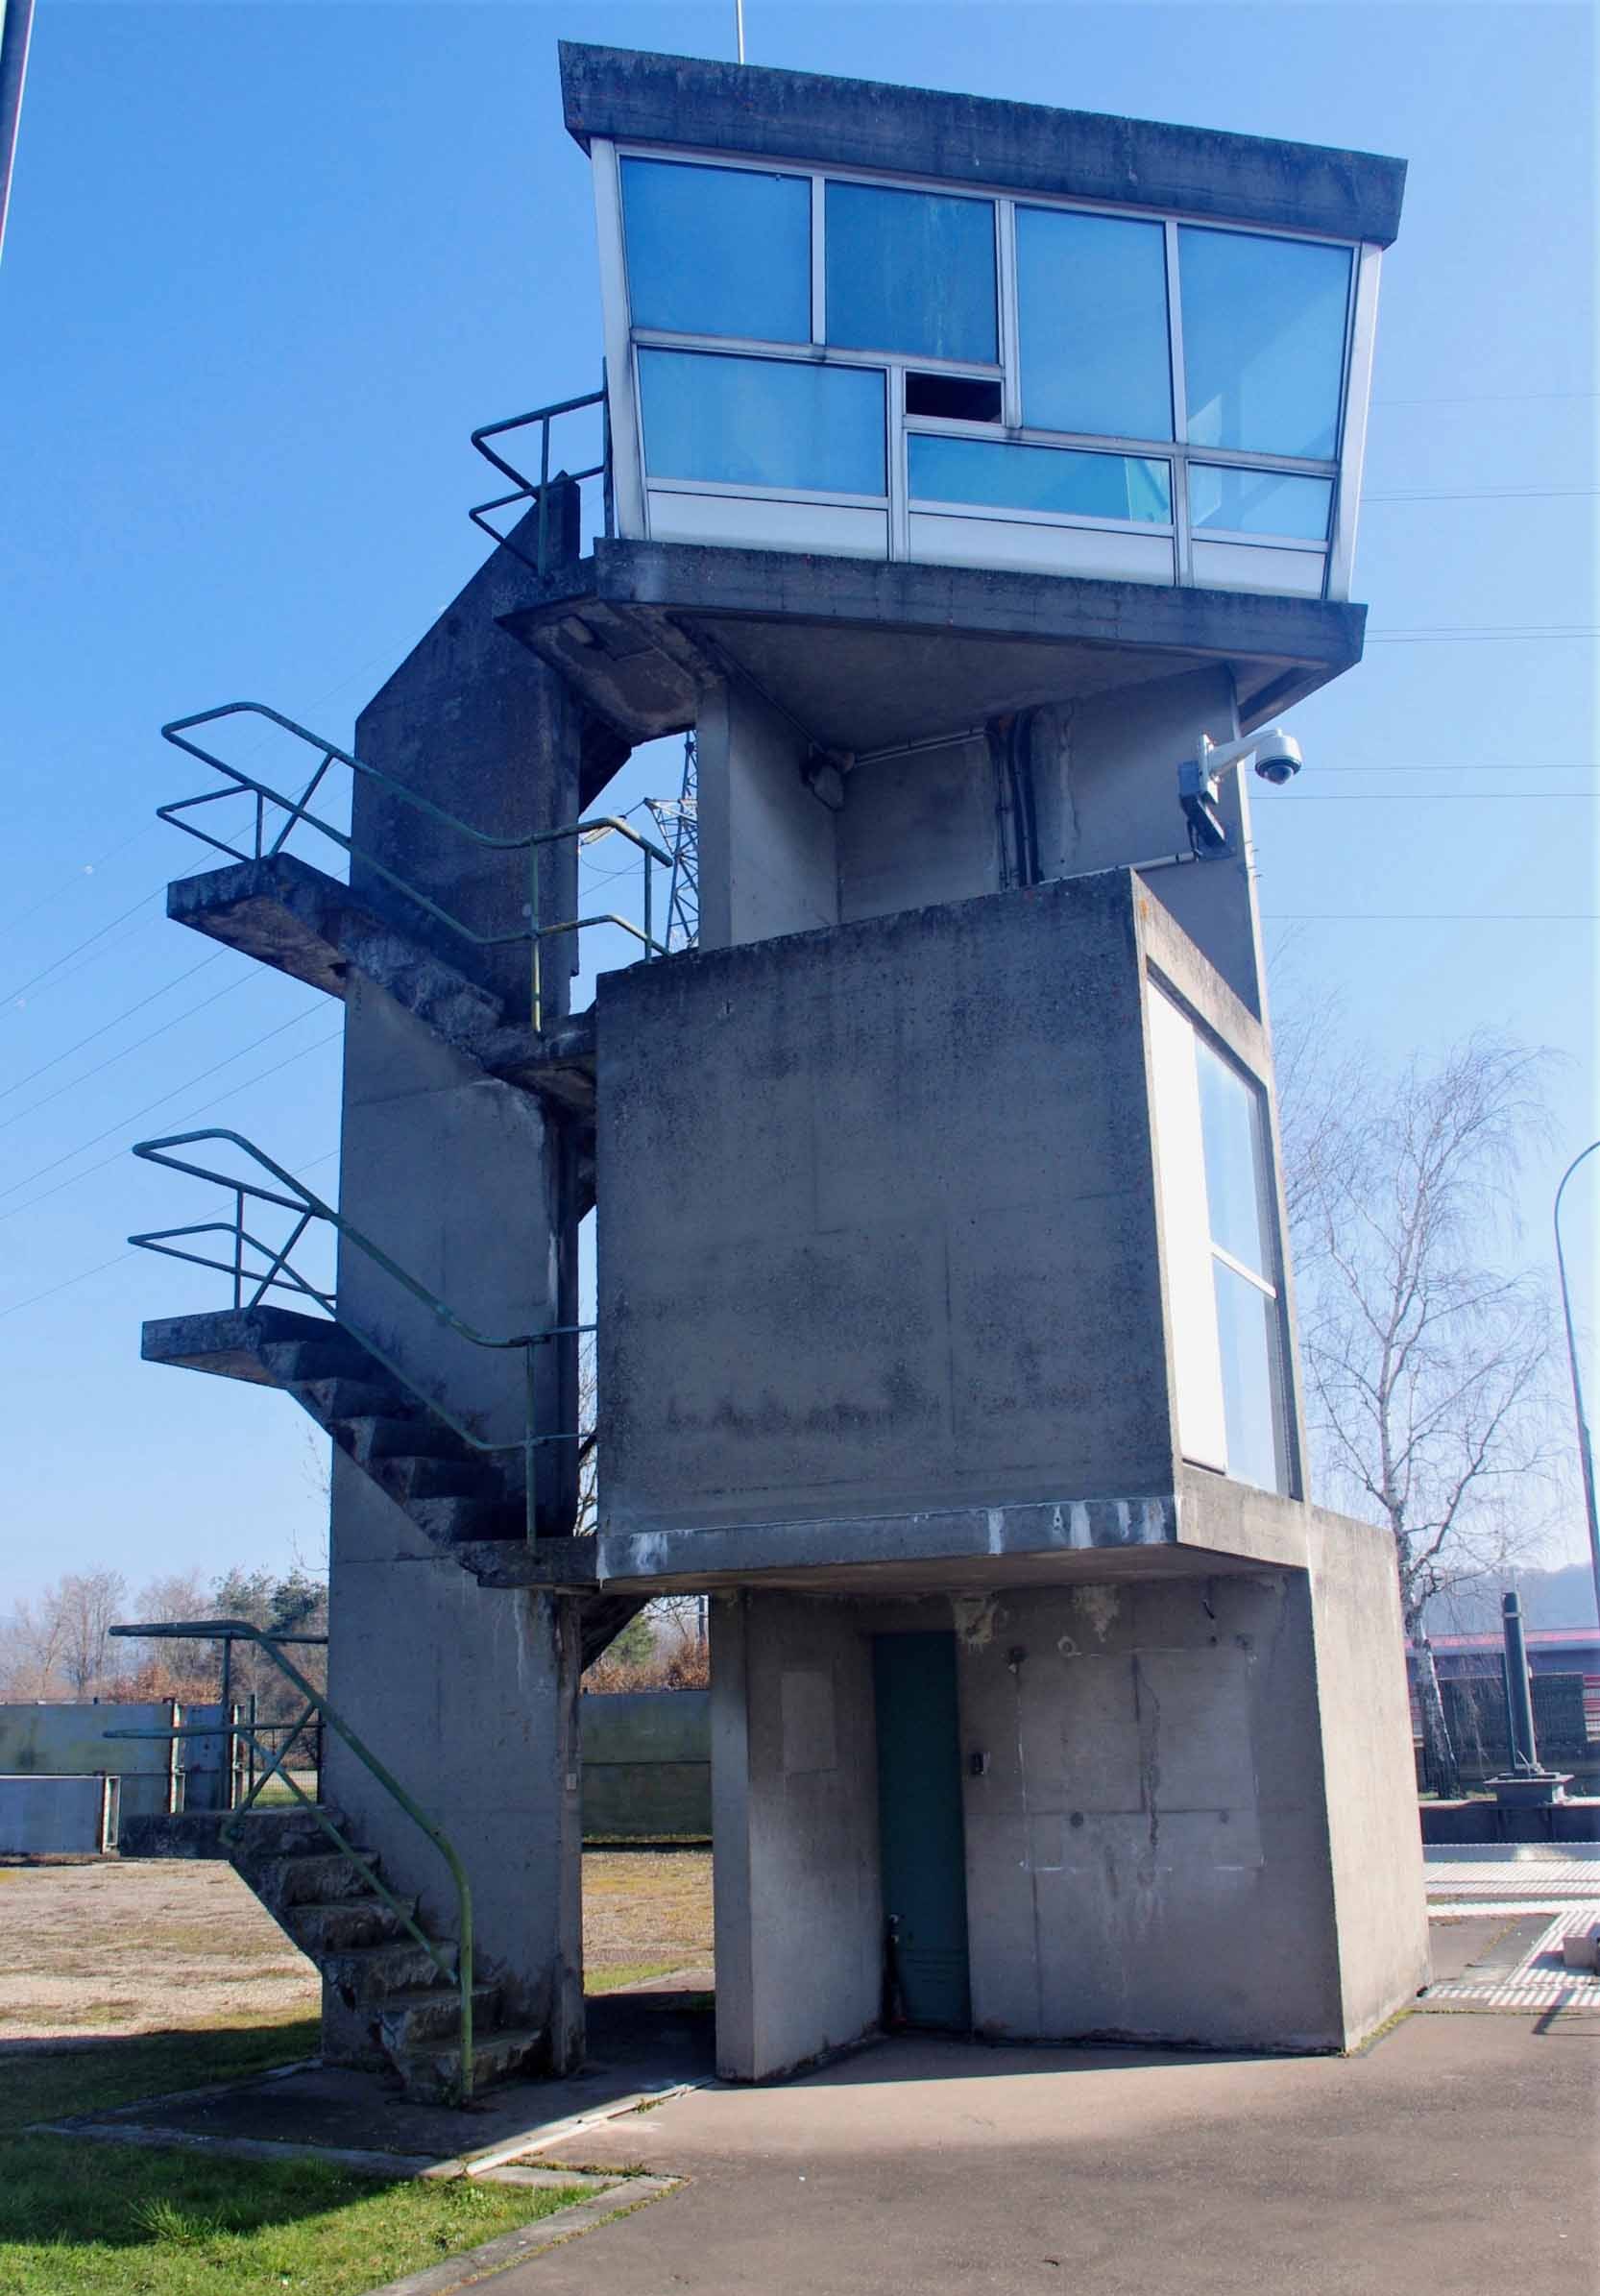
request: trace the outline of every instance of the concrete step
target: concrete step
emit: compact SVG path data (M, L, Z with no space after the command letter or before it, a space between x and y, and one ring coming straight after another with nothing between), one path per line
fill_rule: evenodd
M407 1508L413 1501L445 1500L494 1502L503 1495L503 1486L494 1468L486 1462L458 1457L406 1455L375 1458L365 1462L365 1470L386 1494Z
M514 1541L525 1544L526 1519L523 1499L490 1499L479 1497L440 1496L416 1498L406 1510L424 1535L440 1548L476 1541Z
M372 1375L372 1360L358 1342L330 1322L326 1339L268 1342L260 1349L261 1361L276 1384L288 1388L330 1378L349 1377L363 1381Z
M545 2036L542 2030L506 2027L474 2039L473 2059L474 2090L540 2068L545 2053ZM392 2060L400 2077L406 2097L413 2102L448 2102L459 2091L459 2048L424 2046L394 2052Z
M386 1998L400 1992L433 1990L444 1982L441 1970L426 1950L413 1939L405 1937L390 1943L332 1949L317 1958L325 1978L333 1985L348 2006L381 2005Z
M459 2040L460 1994L457 1988L438 1982L426 1988L405 1989L386 1994L377 2009L377 2026L382 2044L392 2057L415 2050L450 2049ZM479 2034L491 2039L499 2003L499 1987L486 1983L473 1986L474 2042Z
M332 1849L326 1853L303 1850L285 1855L269 1855L252 1861L248 1878L266 1902L275 1909L333 1902L370 1895L370 1875L379 1862L368 1855L364 1869Z
M421 1416L409 1417L396 1415L392 1410L381 1412L369 1408L363 1412L332 1414L332 1425L341 1444L361 1466L377 1460L402 1458L460 1459L463 1453L459 1438L442 1421Z
M235 1863L246 1866L265 1857L328 1850L333 1848L325 1830L310 1811L298 1805L284 1809L251 1809L238 1814L234 1822L237 1839L229 1847ZM343 1833L347 1825L341 1813L328 1805L319 1804L321 1815Z
M279 1920L302 1950L320 1962L331 1954L401 1943L413 1946L400 1914L380 1897L374 1895L331 1901L285 1905ZM409 1914L416 1919L417 1900L402 1900Z
M337 1377L294 1384L288 1390L303 1410L327 1427L335 1421L352 1420L368 1415L386 1417L414 1427L422 1423L420 1416L407 1417L408 1401L397 1388L373 1381L347 1377Z

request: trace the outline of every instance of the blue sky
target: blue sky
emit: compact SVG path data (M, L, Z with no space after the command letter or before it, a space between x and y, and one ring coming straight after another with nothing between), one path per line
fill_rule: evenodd
M0 688L7 889L0 906L0 1396L10 1419L0 1607L63 1570L109 1560L135 1584L159 1571L317 1558L324 1514L308 1425L283 1397L138 1365L140 1317L211 1303L206 1278L124 1250L127 1232L199 1216L196 1192L126 1157L128 1142L188 1118L236 1125L330 1193L336 1169L337 1008L161 921L159 887L202 860L151 809L204 785L156 736L162 719L230 698L261 697L347 741L355 711L465 580L482 552L464 509L489 490L466 439L473 424L594 387L600 351L587 165L561 131L553 43L564 36L713 56L732 53L733 0L713 7L317 0L40 0L0 295ZM1438 1051L1481 1025L1556 1049L1554 1141L1525 1173L1526 1256L1545 1260L1554 1176L1595 1131L1596 730L1593 17L1567 6L1226 7L746 4L750 60L1378 150L1412 162L1402 237L1386 263L1357 594L1372 607L1365 665L1293 714L1310 764L1294 790L1256 806L1263 906L1286 997L1314 982L1340 988L1351 1032L1380 1063ZM1597 1172L1568 1232L1580 1284L1592 1298ZM619 802L675 784L673 755L635 759Z

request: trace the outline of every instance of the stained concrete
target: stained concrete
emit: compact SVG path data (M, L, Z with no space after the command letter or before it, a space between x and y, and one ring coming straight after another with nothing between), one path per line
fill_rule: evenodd
M1396 234L1406 163L1365 153L840 77L562 41L560 55L566 126L586 151L594 136L846 166L1265 224L1389 245Z
M120 1778L120 1802L122 1817L165 1815L182 1806L183 1742L154 1739L107 1739L107 1730L170 1731L182 1719L182 1709L171 1701L110 1704L84 1701L0 1704L0 1774L62 1777L112 1773Z

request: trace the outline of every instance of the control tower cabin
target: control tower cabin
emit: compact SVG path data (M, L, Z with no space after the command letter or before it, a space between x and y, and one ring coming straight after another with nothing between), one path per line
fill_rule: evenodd
M849 2043L889 2019L1010 2039L1090 2034L1249 2048L1352 2046L1413 1995L1426 1935L1393 1557L1370 1528L1309 1506L1266 1011L1248 849L1248 745L1360 656L1365 609L1348 601L1381 252L1395 237L1401 163L1354 153L841 79L566 44L560 52L567 128L588 156L604 336L604 471L569 480L551 448L524 480L493 431L521 521L361 714L352 749L316 745L353 785L346 873L299 859L315 810L172 894L173 914L342 997L348 1013L337 1287L281 1305L286 1259L233 1307L146 1326L146 1356L286 1387L335 1436L329 1695L358 1748L330 1733L324 1792L430 1936L458 1944L460 1894L361 1750L447 1838L471 1881L479 2078L582 2052L577 1684L581 1668L646 1598L710 1592L718 2049L722 2069L770 2077ZM699 946L664 955L659 906L639 961L570 1011L578 825L635 745L692 730L698 750ZM378 1916L320 1928L330 2053L390 2063L420 2094L460 2075L450 1993ZM597 1519L578 1535L577 1231L597 1211ZM240 1854L270 1897L304 1843ZM298 1219L306 1193L280 1172L261 1183ZM172 729L214 762L215 718Z

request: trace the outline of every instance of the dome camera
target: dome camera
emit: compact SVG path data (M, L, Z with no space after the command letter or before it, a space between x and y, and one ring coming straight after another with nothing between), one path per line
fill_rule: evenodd
M1256 749L1255 772L1270 784L1281 787L1302 770L1303 760L1299 744L1293 737L1281 732L1272 732L1263 737Z

